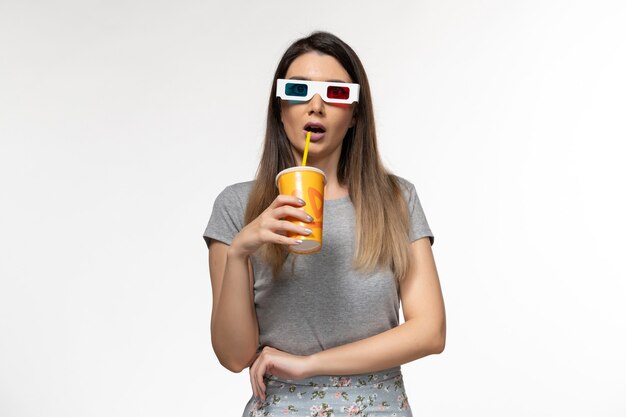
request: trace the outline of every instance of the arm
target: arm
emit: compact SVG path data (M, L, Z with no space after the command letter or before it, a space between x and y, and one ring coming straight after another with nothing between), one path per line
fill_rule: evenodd
M401 365L425 356L442 352L445 346L446 326L445 311L442 294L430 243L428 238L421 238L411 244L411 265L407 276L400 284L400 293L405 323L376 335L357 341L325 350L309 356L299 356L280 351L269 346L265 347L250 369L250 376L254 394L265 400L265 384L262 377L268 371L275 375L291 379L300 379L317 375L346 375L373 372Z
M258 345L259 336L257 319L253 299L253 271L248 257L236 253L233 248L219 241L214 240L210 242L209 253L209 266L211 279L213 299L211 321L211 336L213 348L221 364L228 369L234 372L240 372L252 362Z
M444 303L429 238L425 237L417 240L411 244L411 265L408 275L400 284L400 291L405 323L377 335L313 354L309 357L310 375L336 375L372 372L398 366L428 355L443 352L445 345L446 324Z
M284 219L292 217L304 222L311 221L305 211L300 209L305 203L295 196L278 195L265 211L235 234L230 245L214 240L209 243L209 265L212 285L213 301L211 324L211 332L213 348L221 364L233 372L239 372L254 363L259 342L259 331L254 300L254 278L252 266L249 257L264 244L271 243L286 245L296 245L298 241L287 236L288 232L303 234L311 233L306 228Z

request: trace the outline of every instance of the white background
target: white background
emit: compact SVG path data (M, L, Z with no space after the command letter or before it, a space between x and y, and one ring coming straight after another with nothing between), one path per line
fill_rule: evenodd
M402 366L409 399L415 416L624 416L626 412L625 268L623 263L625 226L624 161L626 99L626 4L621 1L584 1L454 0L391 2L356 1L300 3L285 1L242 2L172 1L0 1L0 413L1 417L87 416L239 416L251 393L247 370L235 375L220 366L211 348L209 329L211 299L206 246L201 237L217 194L228 184L252 179L259 160L272 74L287 45L315 29L330 30L351 45L362 59L371 82L381 155L389 170L414 182L436 239L433 247L446 303L448 330L446 351Z

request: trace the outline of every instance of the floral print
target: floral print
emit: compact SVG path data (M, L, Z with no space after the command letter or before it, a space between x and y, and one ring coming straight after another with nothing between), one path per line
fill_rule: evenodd
M404 387L402 375L399 369L392 368L388 370L374 373L344 376L317 376L298 381L282 380L270 374L264 376L266 387L266 399L262 401L252 397L244 410L243 417L276 417L280 416L303 417L413 417Z

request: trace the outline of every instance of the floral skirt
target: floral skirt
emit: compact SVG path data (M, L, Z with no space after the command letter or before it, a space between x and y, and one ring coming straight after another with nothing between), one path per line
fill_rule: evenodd
M300 380L284 380L267 373L264 377L266 388L266 401L257 400L253 396L247 404L242 417L276 417L281 416L304 417L338 417L342 416L357 417L413 417L404 387L402 374L400 368L392 368L382 372L339 376L316 376Z

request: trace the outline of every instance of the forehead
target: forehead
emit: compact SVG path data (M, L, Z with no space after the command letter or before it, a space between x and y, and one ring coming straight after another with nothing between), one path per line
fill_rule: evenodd
M289 78L296 77L316 81L327 81L331 80L347 82L353 82L345 69L335 57L320 53L316 51L312 51L299 56L292 62L287 71L285 78Z

